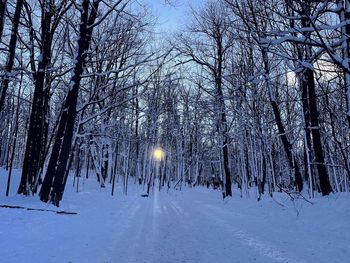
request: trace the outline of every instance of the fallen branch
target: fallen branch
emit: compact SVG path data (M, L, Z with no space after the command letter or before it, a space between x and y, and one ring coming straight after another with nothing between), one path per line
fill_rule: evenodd
M278 201L272 196L272 200L276 202L276 203L282 207L286 208L284 207L287 207Z
M72 215L76 215L79 213L74 212L62 211L58 211L50 209L31 208L27 207L18 206L6 205L0 205L0 208L7 208L18 209L22 209L30 211L38 211L49 212L53 212L57 214L63 214Z
M182 177L181 179L179 179L177 183L174 185L174 189L176 189L177 185L184 180L183 179Z
M293 201L297 199L301 199L305 201L306 202L307 202L312 205L313 205L315 204L303 196L300 192L294 191L292 191L288 189L283 188L280 186L278 186L282 192L286 193L291 199Z

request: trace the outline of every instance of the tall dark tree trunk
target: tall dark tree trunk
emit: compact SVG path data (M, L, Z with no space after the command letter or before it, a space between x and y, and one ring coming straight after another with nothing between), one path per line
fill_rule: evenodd
M0 39L1 41L3 30L5 18L5 15L7 0L0 0Z
M309 179L313 176L312 167L309 166L309 160L311 159L310 148L311 142L311 138L309 126L310 126L309 109L308 101L307 96L307 83L303 82L299 77L299 84L301 87L302 104L303 110L304 127L306 136L306 144L304 140L304 177ZM300 44L292 43L293 50L294 54L298 57L299 61L303 61L303 55L304 51ZM287 14L291 17L295 17L295 10L292 8L293 4L293 0L287 0L286 3L286 8ZM296 20L291 19L289 21L291 29L294 29L292 34L294 38L298 36L297 31L295 27ZM293 64L297 66L296 62Z
M226 114L226 110L222 86L223 59L224 51L223 52L222 36L220 36L216 39L217 51L217 68L215 76L216 87L220 118L220 123L219 125L222 137L223 137L222 146L223 162L225 185L225 196L232 196L232 187L231 174L229 164L229 138L227 120Z
M269 78L270 72L270 68L269 64L267 51L263 48L262 53L265 75L264 73L266 83L268 87L269 96L271 107L272 107L279 135L281 139L283 146L285 152L287 157L289 166L291 170L294 170L294 177L298 190L301 191L303 190L303 180L298 163L293 155L292 150L292 146L287 136L284 125L283 125L280 111L274 95L273 87L271 86Z
M297 186L299 191L302 191L303 187L303 182L299 167L299 166L292 153L292 146L289 141L286 135L286 132L281 118L279 109L277 104L276 101L271 101L271 105L273 109L274 114L279 133L288 161L290 168L294 169L294 175Z
M305 129L306 143L304 143L304 155L305 173L305 177L310 179L308 180L310 180L314 181L314 177L313 174L314 174L312 166L310 166L310 175L307 168L309 165L308 160L311 160L311 148L310 148L312 144L311 140L310 123L310 110L308 96L308 83L304 80L301 78L300 82L301 90L303 112L303 114Z
M23 5L24 0L18 0L16 4L15 12L14 15L12 28L10 41L9 46L9 52L7 62L5 68L5 72L4 76L2 80L0 92L0 114L2 112L8 87L10 82L10 76L13 68L15 55L17 39L18 30L20 19L20 17Z
M12 145L12 150L10 158L9 169L8 177L7 181L6 192L6 196L9 196L10 189L11 183L11 179L12 175L13 165L15 157L16 148L18 137L19 124L20 106L20 100L21 90L23 78L23 74L22 72L18 89L17 96L17 105L15 117L14 127L14 131L12 137L13 138Z
M51 59L51 52L52 34L51 29L52 9L53 5L52 0L43 2L43 7L41 29L42 29L41 36L41 54L42 58L38 64L38 69L34 76L35 87L31 112L25 152L22 172L21 181L17 193L26 195L36 192L36 185L41 164L43 148L45 148L45 143L43 146L45 135L45 120L46 108L48 99L44 96L49 96L49 92L45 92L45 83L47 72L47 68L49 67Z
M101 175L104 181L107 179L108 175L109 157L109 151L110 145L107 143L103 143L102 147L102 151L101 170Z
M76 116L76 109L81 79L92 35L93 25L97 16L98 8L100 1L93 1L90 13L89 10L89 0L83 0L82 5L81 19L79 31L78 50L75 60L74 72L70 82L70 88L69 90L63 106L64 110L59 121L58 128L48 166L40 193L40 199L44 202L48 202L49 200L58 207L64 191L65 173L71 147Z
M312 69L307 68L304 72L304 79L307 83L308 87L308 98L310 111L310 115L311 133L312 137L313 147L318 174L321 191L323 195L327 195L332 192L332 188L330 184L329 177L325 163L323 147L322 146L321 136L319 122L319 115L317 107L317 103L315 87L314 73Z
M141 185L143 182L143 174L140 172L141 168L141 162L140 147L139 128L139 111L140 113L139 104L139 100L137 96L138 91L138 87L136 87L134 91L134 96L136 96L134 104L135 104L135 128L134 132L136 143L136 155L135 157L137 161L136 166L136 175L138 176L139 184Z
M225 195L228 196L232 196L232 190L231 185L232 183L230 170L229 165L229 150L228 146L229 142L227 132L225 133L223 133L224 138L223 143L223 160L225 176Z
M315 160L319 179L320 187L323 196L327 195L332 192L332 188L330 184L329 177L325 163L324 153L322 145L320 129L319 120L319 114L317 106L316 88L315 86L314 71L309 67L305 67L302 73L301 79L302 83L301 83L303 91L302 90L302 95L307 97L310 121L310 125L312 140L312 147L314 151ZM301 24L303 28L309 28L311 25L311 21L309 20L311 7L311 2L304 2L303 5L303 17L301 20ZM309 63L312 56L312 46L305 46L304 51L305 56L305 60ZM310 32L306 31L303 33L306 38L310 38Z

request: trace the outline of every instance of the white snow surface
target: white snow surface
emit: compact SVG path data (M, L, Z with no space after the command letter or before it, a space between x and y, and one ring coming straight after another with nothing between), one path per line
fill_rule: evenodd
M69 211L78 213L78 215L61 215L50 212L32 211L17 209L0 208L0 241L1 255L0 262L68 262L165 263L186 262L211 263L239 263L251 262L272 263L277 262L300 263L341 263L350 262L350 194L337 194L312 199L313 205L301 200L291 201L287 195L276 193L273 199L267 196L257 203L253 193L250 199L239 197L238 190L234 188L234 195L231 199L222 200L220 191L200 187L192 188L183 187L181 191L162 189L161 193L156 191L148 197L140 197L144 190L130 182L128 196L122 195L119 181L115 197L110 195L110 187L100 189L94 177L80 182L80 188L78 193L72 187L72 179L68 183L60 209L40 202L37 196L31 197L23 197L15 194L20 172L15 170L10 198L4 196L6 173L1 171L0 204Z

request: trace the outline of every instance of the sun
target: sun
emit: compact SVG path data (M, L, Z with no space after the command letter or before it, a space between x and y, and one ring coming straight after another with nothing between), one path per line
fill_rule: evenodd
M153 153L154 158L159 161L163 159L161 158L163 158L165 154L163 150L160 148L156 148Z

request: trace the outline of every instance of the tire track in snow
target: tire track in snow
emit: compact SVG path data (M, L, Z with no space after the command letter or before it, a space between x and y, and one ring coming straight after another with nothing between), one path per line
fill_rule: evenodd
M284 251L279 249L265 241L263 241L245 231L234 228L232 224L228 224L225 220L212 216L218 213L225 214L227 215L227 212L222 210L224 208L220 208L209 205L203 204L204 208L201 212L205 214L209 218L218 222L221 226L225 226L225 230L226 229L243 244L250 247L260 253L260 254L268 257L276 262L285 263L307 263L303 260L297 259L289 255Z
M179 203L177 199L177 201L166 199L168 210L168 229L171 231L167 234L171 236L170 242L168 242L170 246L167 250L168 255L173 258L170 262L196 263L198 262L205 263L214 262L210 259L214 256L208 249L205 249L205 245L198 246L199 241L205 240L204 238L200 238L203 233L203 231L193 219L186 211L185 207L183 208ZM165 262L163 261L156 261L159 262Z
M169 203L172 210L176 215L182 217L182 218L188 216L188 214L184 212L182 208L178 205L178 203L173 202L175 201L170 201Z
M109 244L108 248L105 253L105 257L109 258L113 257L114 258L106 262L115 262L115 257L121 256L121 252L126 251L121 249L125 244L124 240L129 234L130 229L132 229L133 225L133 220L137 214L141 207L139 203L137 198L134 198L128 205L120 207L120 212L115 216L116 230L120 230L117 232L113 231L111 234L111 241Z
M161 212L161 209L154 195L149 198L138 198L136 203L134 205L135 207L126 219L128 222L128 226L124 228L121 235L120 234L118 243L122 244L115 258L110 262L127 263L134 263L157 262L155 259L157 247L156 245L158 232L156 220Z
M227 246L225 244L227 236L225 236L224 231L216 231L217 229L207 217L197 212L192 203L187 200L183 200L169 201L169 210L171 210L172 218L173 222L175 222L175 226L173 226L173 231L180 233L179 240L181 241L177 246L177 251L181 251L181 255L176 254L176 258L173 262L198 263L198 262L205 263L219 262L222 263L253 262L248 259L244 261L237 261L232 255L232 258L223 258L222 255L226 253Z

